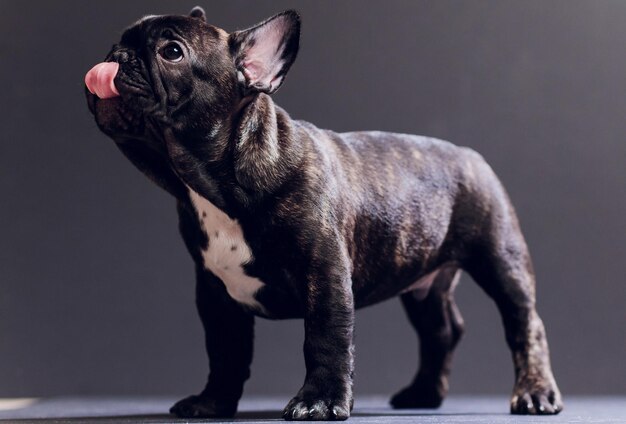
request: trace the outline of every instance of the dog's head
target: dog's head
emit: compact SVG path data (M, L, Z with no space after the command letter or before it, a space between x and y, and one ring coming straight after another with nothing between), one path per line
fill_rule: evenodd
M120 41L105 58L104 70L95 68L86 75L88 105L102 131L116 140L162 138L164 127L184 136L194 135L201 137L216 133L248 101L260 93L273 93L279 88L296 56L299 45L300 22L297 12L287 11L274 16L246 30L229 33L206 22L205 12L197 6L188 16L146 16L125 30ZM102 84L112 87L112 92L102 96L103 89Z

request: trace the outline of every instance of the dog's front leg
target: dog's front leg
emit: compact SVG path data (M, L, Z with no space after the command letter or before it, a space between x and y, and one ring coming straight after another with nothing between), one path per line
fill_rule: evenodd
M210 371L205 389L198 395L190 396L178 402L171 408L170 412L180 417L190 418L195 417L230 417L235 414L239 400L242 394L244 382L249 378L253 347L253 333L254 317L228 295L222 282L208 270L197 268L196 301L197 307L205 332L205 340L209 361Z
M354 306L350 275L347 267L342 264L324 264L319 266L312 266L307 279L304 352L306 368L306 375L304 383L297 395L285 407L283 415L286 420L344 420L349 417L352 406L353 350Z

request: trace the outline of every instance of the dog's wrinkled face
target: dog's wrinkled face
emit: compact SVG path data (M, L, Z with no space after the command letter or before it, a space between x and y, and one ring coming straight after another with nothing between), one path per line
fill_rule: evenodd
M119 43L113 46L105 61L119 63L119 69L113 81L120 96L104 99L87 92L88 104L101 130L116 140L133 139L159 140L165 127L186 136L207 137L228 121L245 102L259 92L272 93L280 86L297 53L299 36L299 19L297 13L290 11L281 13L247 30L229 34L223 30L206 23L204 11L196 6L189 16L147 16L136 22L124 32Z

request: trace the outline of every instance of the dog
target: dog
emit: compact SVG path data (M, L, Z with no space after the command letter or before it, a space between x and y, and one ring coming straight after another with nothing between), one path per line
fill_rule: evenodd
M448 390L448 377L453 351L463 332L463 320L452 295L462 269L497 303L514 363L515 381L510 406L512 414L557 414L564 406L551 369L545 329L535 307L535 279L530 256L509 196L490 167L478 153L435 138L383 132L335 133L292 118L269 97L281 86L299 50L300 18L296 11L284 11L246 30L229 33L207 23L205 12L198 6L187 16L146 16L129 27L104 60L85 76L87 103L100 130L113 139L126 157L142 172L176 199L180 231L195 264L197 308L204 328L210 371L205 389L176 403L169 412L181 417L233 417L250 371L255 316L273 319L304 318L305 328L304 352L306 372L303 386L282 412L286 420L345 420L353 407L354 310L398 295L420 342L420 366L413 381L390 399L394 408L434 408L440 406Z

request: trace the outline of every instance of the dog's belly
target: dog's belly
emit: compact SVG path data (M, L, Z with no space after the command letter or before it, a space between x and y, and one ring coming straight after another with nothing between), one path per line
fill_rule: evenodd
M209 201L190 189L190 197L197 214L201 226L208 238L208 246L201 251L205 267L222 280L230 296L238 302L257 310L263 310L263 308L255 298L255 294L265 284L257 278L251 277L245 273L243 266L253 260L252 253L243 236L243 232L237 221L232 219Z

